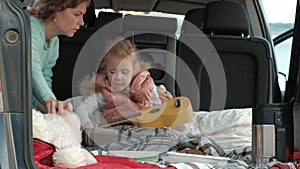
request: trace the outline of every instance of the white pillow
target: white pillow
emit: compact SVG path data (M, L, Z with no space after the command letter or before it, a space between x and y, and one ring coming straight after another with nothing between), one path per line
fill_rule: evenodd
M245 108L243 109L230 109L218 111L210 111L212 112L202 111L194 112L194 117L191 121L179 127L172 127L172 128L181 132L186 135L190 138L201 137L203 138L208 137L216 141L224 150L227 153L235 149L242 148L249 146L251 146L252 140L252 108Z

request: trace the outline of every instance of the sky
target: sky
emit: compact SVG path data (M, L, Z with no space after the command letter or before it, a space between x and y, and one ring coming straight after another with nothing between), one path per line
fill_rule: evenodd
M261 0L265 8L265 12L266 12L268 22L273 23L281 22L282 23L293 23L296 9L296 1L298 0Z

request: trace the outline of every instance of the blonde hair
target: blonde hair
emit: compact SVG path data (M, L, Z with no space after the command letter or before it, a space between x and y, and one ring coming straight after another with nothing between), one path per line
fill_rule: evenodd
M102 73L106 72L108 60L109 60L111 56L117 56L123 59L128 58L132 63L133 64L134 76L138 73L143 70L146 70L150 68L150 63L149 63L142 61L138 53L137 54L137 49L135 45L130 42L130 40L127 40L121 37L117 37L117 38L110 42L109 43L106 50L107 51L102 60L98 68L97 73L104 72Z

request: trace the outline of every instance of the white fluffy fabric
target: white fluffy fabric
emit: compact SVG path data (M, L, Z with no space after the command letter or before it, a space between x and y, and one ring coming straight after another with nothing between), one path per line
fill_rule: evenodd
M96 163L96 159L86 150L81 147L81 138L80 121L78 117L75 113L66 111L64 115L62 116L55 114L43 114L33 109L32 111L33 121L33 138L37 138L46 142L51 143L57 147L57 151L53 154L54 165L57 167L75 168L86 165Z
M252 108L243 108L239 109L231 109L216 111L206 112L208 111L202 111L194 112L193 120L181 126L177 127L171 127L175 130L179 131L184 134L186 134L189 138L193 138L200 137L204 139L207 137L212 139L222 147L226 153L228 153L236 149L247 147L251 146L252 140Z

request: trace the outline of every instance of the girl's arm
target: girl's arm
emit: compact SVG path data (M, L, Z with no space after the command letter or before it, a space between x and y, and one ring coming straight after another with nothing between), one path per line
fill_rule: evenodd
M89 117L91 114L98 110L105 105L105 102L103 97L101 93L100 92L92 94L85 98L83 102L77 107L75 111L78 115L81 122L81 126L84 127L88 127L91 128L92 126L93 128L91 119Z
M161 93L159 93L159 97L162 103L163 102L164 102L174 97L172 95L169 91L165 91Z

